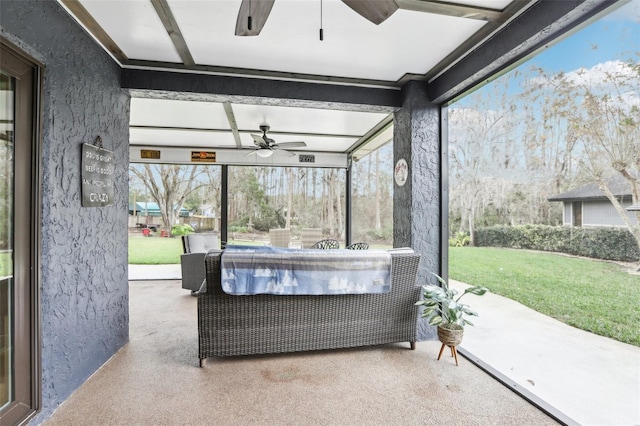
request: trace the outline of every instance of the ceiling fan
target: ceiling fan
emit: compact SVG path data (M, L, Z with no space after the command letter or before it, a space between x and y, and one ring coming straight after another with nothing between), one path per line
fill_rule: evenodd
M240 36L253 36L258 35L264 26L273 6L275 0L242 0L238 15L236 24L235 35ZM399 7L395 0L342 0L343 3L368 20L378 25L392 15Z
M248 153L247 155L252 155L254 154L265 158L271 156L276 149L288 156L293 156L296 154L282 148L291 148L306 147L306 143L301 141L276 143L274 139L268 137L267 132L271 129L269 125L264 124L260 126L260 130L264 133L262 135L252 134L251 135L254 141L256 148Z

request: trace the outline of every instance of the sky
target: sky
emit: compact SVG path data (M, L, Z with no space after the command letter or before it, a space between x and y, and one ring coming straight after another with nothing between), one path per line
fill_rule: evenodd
M640 62L640 0L632 0L617 9L591 23L585 25L572 33L548 46L515 69L526 71L532 66L541 67L548 73L555 73L561 71L568 73L584 68L588 72L583 74L584 78L592 78L592 81L602 77L607 67L602 64L608 64L610 70L613 61L631 58L636 62ZM521 82L525 76L521 75L510 82L506 93L513 95L522 90ZM467 96L454 103L453 108L468 106L471 99ZM479 94L492 92L492 84L487 84L478 90ZM508 72L505 77L512 75Z
M582 67L588 69L600 63L613 60L627 58L631 53L639 61L640 49L640 0L634 0L620 8L551 46L530 60L528 64L540 66L551 72L563 71L568 72Z

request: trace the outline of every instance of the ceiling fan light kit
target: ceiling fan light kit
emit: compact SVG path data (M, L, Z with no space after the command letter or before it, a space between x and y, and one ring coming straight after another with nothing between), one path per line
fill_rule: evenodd
M263 158L267 158L273 155L273 151L269 149L265 148L262 148L255 151L257 155Z
M276 143L274 139L268 137L267 133L270 128L267 124L259 125L262 135L250 134L254 141L255 149L249 152L247 155L255 154L263 158L267 158L273 155L273 151L277 150L290 157L297 154L282 148L289 148L306 147L306 143L302 141Z

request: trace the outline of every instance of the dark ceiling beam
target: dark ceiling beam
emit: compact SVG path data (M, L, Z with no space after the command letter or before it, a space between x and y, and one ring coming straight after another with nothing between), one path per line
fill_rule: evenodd
M175 18L171 10L167 0L150 0L156 12L164 26L176 49L176 50L185 66L192 66L196 64L189 50L186 42L182 34Z
M486 82L490 78L495 78L510 69L531 54L612 6L622 0L539 0L514 18L477 48L429 82L428 91L430 100L436 104L450 101L479 84Z
M504 22L502 11L497 9L478 7L473 6L434 0L394 0L400 9L462 18L480 20L491 22Z
M157 61L137 60L129 60L122 65L126 68L139 69L155 69L179 72L183 72L205 74L226 75L249 78L253 77L266 79L315 82L368 87L387 88L393 88L400 91L400 85L393 81L365 79L314 74L310 74L256 69L240 68L198 64L188 67L181 64Z
M78 0L60 0L61 2L89 32L103 46L121 63L127 62L128 58L124 53L107 33L84 7Z
M401 92L396 89L388 89L305 82L213 75L207 75L166 71L130 69L124 68L122 72L121 84L123 89L127 89L136 96L193 100L204 100L224 102L267 104L286 106L303 106L373 112L391 112L401 107Z

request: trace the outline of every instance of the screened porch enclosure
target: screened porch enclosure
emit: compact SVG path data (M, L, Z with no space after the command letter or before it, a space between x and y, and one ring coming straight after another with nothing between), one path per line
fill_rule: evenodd
M357 161L350 161L350 168L335 168L215 165L170 165L143 163L132 164L130 175L130 206L135 202L139 209L135 216L130 208L129 227L171 228L174 224L192 226L190 232L219 232L223 242L234 244L260 244L284 247L308 248L321 239L336 239L343 248L354 242L363 243L379 248L392 248L393 225L392 144L390 140L378 149L358 155ZM174 202L168 203L175 206L174 222L170 227L163 225L158 198L162 201L176 191L176 199L185 199L180 207ZM175 187L168 187L166 176L179 172L182 184ZM153 187L160 187L160 191L154 195ZM226 174L225 186L222 182L222 173ZM222 205L226 206L226 215L222 213ZM179 166L180 172L172 171Z

